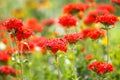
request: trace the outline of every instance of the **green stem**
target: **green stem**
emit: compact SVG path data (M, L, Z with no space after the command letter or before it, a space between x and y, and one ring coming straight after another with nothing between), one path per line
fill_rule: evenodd
M107 51L107 62L109 62L109 29L107 28L106 32L107 30L107 47L106 45Z
M77 73L75 61L77 59L73 59L72 64L73 65L72 68L73 68L74 80L78 80L77 75ZM72 50L74 54L74 49L75 45L74 43L72 49Z
M23 55L22 57L23 50L22 52L23 48L23 44L21 44L20 57L20 62L21 74L21 80L24 80L24 76L23 69Z
M58 61L58 56L59 55L55 54L55 64L58 74L58 80L61 80L60 71Z

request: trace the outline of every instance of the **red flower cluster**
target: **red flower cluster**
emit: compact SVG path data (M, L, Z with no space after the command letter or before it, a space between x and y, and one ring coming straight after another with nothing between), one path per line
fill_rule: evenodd
M2 25L5 26L8 31L11 31L13 29L17 29L18 30L22 28L23 24L24 23L20 20L15 18L11 18L9 19L4 21Z
M88 69L94 71L99 74L104 74L109 72L113 72L114 68L115 67L111 66L113 65L105 62L93 62L88 65Z
M7 62L8 62L8 61L10 58L9 54L5 51L0 51L0 61Z
M107 10L103 10L97 9L97 10L90 12L87 16L84 21L85 24L91 24L95 22L96 21L96 17L100 15L110 14L109 13Z
M105 25L113 25L118 21L118 17L114 15L108 14L110 15L105 15L99 16L96 18L96 22L99 22Z
M112 2L118 5L120 5L120 0L111 0Z
M9 19L4 22L3 23L3 27L4 25L7 29L7 30L11 32L11 37L16 37L18 41L21 41L22 39L29 38L32 34L32 32L31 31L27 29L23 29L23 24L21 20L13 18L11 18Z
M65 52L67 51L67 47L66 49L67 43L68 43L66 39L62 38L54 38L56 39L52 39L48 41L50 42L46 43L46 47L51 49L51 50L54 54L59 50Z
M77 21L76 17L70 15L66 15L59 18L59 23L63 26L65 27L76 26L77 22Z
M0 66L0 72L1 74L10 75L16 75L16 72L12 67L8 66Z
M103 37L104 37L105 33L105 31L100 29L94 28L92 29L88 28L83 30L82 31L83 37L86 38L90 38L95 40L99 38L100 36Z
M106 4L102 4L98 6L98 9L110 11L108 12L115 12L115 8L113 6Z
M26 27L32 30L33 31L38 32L42 32L43 30L43 25L39 23L38 22L36 18L29 18L26 22Z
M79 40L83 40L83 35L80 33L74 33L72 34L68 34L63 37L69 42L72 43L74 43Z
M67 14L75 14L81 11L84 12L88 7L89 6L85 4L78 2L80 3L73 3L75 4L72 3L64 6L63 8L63 12Z
M42 21L41 23L45 26L50 26L54 24L56 22L55 19L54 19L50 18L52 19L47 19Z
M19 51L23 50L22 51L24 52L31 51L34 49L34 43L31 41L26 41L23 43L19 43L18 46Z

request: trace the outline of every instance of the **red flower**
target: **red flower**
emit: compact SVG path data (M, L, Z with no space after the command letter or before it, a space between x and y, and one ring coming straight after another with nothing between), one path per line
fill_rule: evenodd
M80 33L75 33L73 34L68 34L63 37L69 42L72 43L74 43L79 40L83 40L83 35Z
M56 39L52 39L48 41L50 42L46 43L46 47L50 48L51 50L54 54L59 50L65 52L67 51L66 45L67 47L67 43L66 39L62 38L54 38Z
M33 34L31 30L27 29L20 29L22 30L18 30L16 33L16 37L18 41L21 41L23 39L27 39L28 38ZM13 33L12 36L14 36Z
M20 20L15 18L11 18L9 19L8 19L3 22L3 26L7 28L6 29L10 31L10 30L14 29L18 29L22 27L23 26L23 22Z
M84 21L85 24L91 24L95 22L96 21L96 17L100 15L110 14L109 13L107 10L103 10L97 9L97 10L90 12L87 16Z
M28 51L32 51L34 48L34 43L31 41L26 41L23 43L19 43L18 46L19 51L23 50L21 51L25 52Z
M98 8L98 9L105 10L106 10L110 12L115 12L115 8L113 6L106 4L101 4L103 5L99 5Z
M105 74L103 73L113 72L114 68L115 67L111 66L113 65L105 62L93 62L89 64L88 67L89 70L92 70L99 74Z
M54 24L55 23L55 19L46 19L48 20L43 20L41 23L45 26L50 26Z
M34 31L38 32L42 32L43 30L43 25L39 23L38 22L36 18L29 18L26 22L26 27L31 30Z
M12 67L8 66L0 66L0 72L1 74L10 75L11 74L12 75L16 75L16 72Z
M120 5L120 0L111 0L113 4L114 3L118 5Z
M114 15L108 14L110 15L105 15L99 16L96 18L96 22L99 22L105 25L113 25L118 21L118 17Z
M59 18L59 23L63 26L65 27L76 26L77 22L77 21L76 17L70 15L66 15Z
M0 51L0 61L7 62L9 62L7 61L11 58L10 57L6 51Z
M85 56L86 61L87 60L90 60L95 57L94 56L93 54L89 54Z
M75 4L72 3L68 4L63 7L63 12L67 14L75 14L81 11L84 12L88 7L89 6L82 3L78 2L80 3L73 3Z
M99 29L95 28L91 29L90 28L82 30L83 37L86 38L90 38L95 40L99 38L100 36L104 37L105 33L104 30Z

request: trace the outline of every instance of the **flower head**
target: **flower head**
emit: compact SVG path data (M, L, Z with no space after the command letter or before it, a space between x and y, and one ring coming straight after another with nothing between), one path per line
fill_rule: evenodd
M16 75L16 72L12 67L8 66L0 66L0 72L1 74L10 75Z
M74 33L72 34L68 34L63 37L69 42L72 43L74 43L79 40L83 40L83 35L80 33Z
M113 72L114 68L115 67L111 66L113 65L105 62L93 62L88 65L88 69L94 71L99 74L103 74L111 72Z
M88 7L88 6L84 4L79 2L80 3L72 3L68 4L63 7L63 12L67 14L75 14L81 11L84 12Z
M59 23L63 26L65 27L76 26L77 22L77 21L76 17L70 15L66 15L59 18Z
M11 18L9 19L8 19L3 22L3 26L7 28L6 29L10 31L10 30L14 29L18 29L22 27L23 26L23 22L20 20L15 18Z
M8 61L10 58L9 54L5 51L0 51L0 61L7 62L8 62Z
M96 22L99 22L105 25L113 25L118 21L118 17L114 15L108 14L110 15L103 15L99 16L96 18Z
M48 41L50 42L46 43L46 47L50 48L51 50L54 54L59 50L65 52L67 51L67 47L66 49L67 44L67 40L63 38L54 38L56 39L52 39Z

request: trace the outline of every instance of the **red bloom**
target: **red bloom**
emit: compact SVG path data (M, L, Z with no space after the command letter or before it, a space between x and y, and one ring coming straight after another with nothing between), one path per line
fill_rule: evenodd
M81 11L84 12L88 7L88 6L84 4L79 2L80 3L73 3L75 4L72 3L64 6L63 8L63 12L67 14L75 14Z
M8 66L0 66L0 72L1 74L10 75L11 74L12 75L16 75L16 72L12 67Z
M83 40L83 35L80 33L75 33L73 34L68 34L63 37L69 42L72 43L74 43L79 40Z
M10 30L14 29L18 29L22 27L23 25L22 21L18 19L14 18L11 18L3 22L3 26L7 28L6 29L10 31Z
M120 0L111 0L112 2L118 5L120 5Z
M83 37L86 38L90 38L95 40L99 38L101 35L102 37L106 34L105 33L103 30L95 28L91 29L90 28L82 30Z
M52 39L48 41L50 42L46 43L46 47L50 48L51 50L54 54L59 50L65 52L67 51L67 47L66 49L67 44L67 40L63 38L54 38L56 39Z
M96 18L96 22L99 22L105 25L113 25L118 21L118 17L114 15L108 14L110 15L105 15L99 16Z
M101 4L103 5L99 5L98 8L98 9L105 10L106 10L110 12L115 12L115 8L113 6L106 4Z
M48 20L43 20L41 23L45 26L50 26L54 24L55 23L55 19L46 19Z
M86 61L87 60L90 60L95 57L94 56L93 54L89 54L85 56Z
M16 33L16 37L18 41L21 41L23 39L27 39L28 38L33 34L31 30L27 29L20 29L22 30L18 30ZM13 33L12 36L14 36Z
M42 32L43 30L43 25L39 23L38 22L36 18L29 18L26 22L26 26L27 28L33 30L31 31Z
M26 41L23 43L19 43L18 46L19 51L23 50L21 51L25 52L28 51L32 51L34 48L34 43L31 41Z
M10 57L6 51L0 51L0 61L7 62L9 62L7 61L11 58Z
M63 26L65 27L76 26L77 22L77 21L76 17L70 15L66 15L59 18L59 23Z
M98 9L97 10L90 12L87 16L84 21L85 24L91 24L95 22L96 21L96 17L99 15L103 15L108 14L110 13L106 10L102 10Z
M93 62L89 64L88 67L89 70L92 70L99 74L105 74L103 73L113 72L114 68L113 68L112 64L111 64L104 62Z

